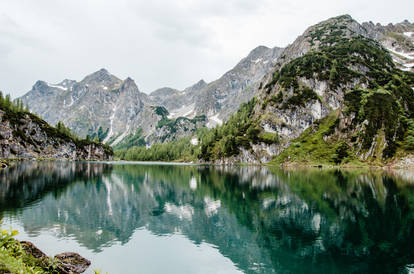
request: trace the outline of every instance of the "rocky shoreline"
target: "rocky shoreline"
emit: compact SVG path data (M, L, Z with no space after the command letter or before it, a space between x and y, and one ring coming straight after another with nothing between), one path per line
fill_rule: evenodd
M66 252L55 255L54 258L57 262L57 266L53 273L66 274L76 274L85 272L88 267L90 266L91 262L77 253L71 252ZM32 243L27 241L21 241L20 243L24 251L28 254L32 256L37 260L40 261L40 265L44 265L46 268L49 257Z

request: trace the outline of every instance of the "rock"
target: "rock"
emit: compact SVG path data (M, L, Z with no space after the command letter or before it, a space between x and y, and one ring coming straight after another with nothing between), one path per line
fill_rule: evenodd
M40 158L78 160L84 159L87 160L111 160L113 154L112 150L100 144L85 140L78 140L60 133L49 125L43 120L28 112L19 112L8 109L0 108L0 137L0 158L10 159L15 158L29 159ZM4 166L3 161L0 166Z
M42 259L42 260L47 258L47 255L44 253L39 249L31 242L27 241L21 241L22 247L24 251L28 254L32 255L34 258L38 259Z
M66 252L59 254L55 255L55 258L62 264L58 268L59 273L64 274L72 274L83 273L90 266L91 262L77 253L71 252Z
M65 253L58 254L54 256L60 264L56 269L59 274L73 274L82 273L90 266L91 262L77 253L71 252L63 252ZM34 258L39 259L43 264L42 268L43 266L46 270L48 266L48 256L34 245L33 243L26 241L21 241L22 247L24 251L28 254L32 255Z

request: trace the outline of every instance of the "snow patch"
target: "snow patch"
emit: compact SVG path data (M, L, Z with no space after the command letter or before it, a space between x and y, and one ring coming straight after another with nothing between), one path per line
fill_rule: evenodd
M67 91L67 88L59 85L55 85L47 83L48 86L53 88L57 88L62 90Z
M404 35L410 38L412 38L414 34L414 32L404 32Z
M218 112L217 114L216 114L212 116L210 116L208 120L209 120L206 126L209 128L212 128L218 125L222 125L223 123L223 121L222 120L218 118L219 114Z
M407 59L412 60L414 60L414 52L405 53L403 52L399 52L392 48L387 48L391 53L402 56Z
M104 140L103 139L103 143L104 143L108 142L111 137L112 137L113 133L113 121L115 117L115 114L117 106L115 104L112 109L113 113L110 118L110 128L108 134Z
M193 113L195 109L195 105L194 103L192 104L187 106L183 106L180 108L170 112L170 113L167 117L167 118L171 119L179 117L186 117L192 114L194 114Z
M69 107L73 105L74 103L73 95L70 96L71 101L67 106L66 104L66 100L64 100L64 107Z
M264 59L261 58L259 58L255 60L252 60L250 61L256 64L262 61Z
M117 138L115 140L111 145L114 146L116 145L125 138L126 135L128 134L130 126L128 125L127 124L126 130Z

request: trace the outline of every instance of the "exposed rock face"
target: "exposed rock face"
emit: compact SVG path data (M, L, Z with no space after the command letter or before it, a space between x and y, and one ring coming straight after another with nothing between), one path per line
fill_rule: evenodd
M74 140L67 136L59 133L56 129L49 126L46 122L35 116L29 113L12 113L9 111L0 109L0 158L45 158L66 159L79 160L77 159L98 160L105 160L112 159L112 151L105 147L92 142L83 140L79 141Z
M149 96L154 102L160 105L165 107L170 113L169 118L188 117L193 118L195 115L194 109L195 105L194 104L196 100L196 95L208 84L203 80L201 80L194 85L187 88L182 91L166 87L153 91Z
M172 108L176 107L180 108L190 102L200 89L207 84L202 80L193 86L188 88L182 92L177 93L173 90L166 88L158 90L150 97L140 91L132 79L128 78L123 81L112 75L106 69L101 69L78 82L71 80L65 80L58 84L53 85L39 80L28 93L22 97L23 102L29 105L30 110L43 117L48 123L55 124L60 120L78 135L84 137L88 135L92 137L97 136L105 143L115 146L127 140L124 139L143 138L146 144L151 144L157 141L167 141L193 134L197 128L205 125L204 119L198 119L196 123L186 118L175 122L171 121L175 127L164 127L159 124L160 120L185 116L178 113L157 113L157 104L153 100ZM141 133L137 136L137 131Z
M225 74L219 79L209 84L202 80L182 91L169 88L162 88L153 92L148 96L140 91L132 79L128 78L123 81L112 75L107 70L102 69L86 77L81 81L65 80L57 84L49 84L39 80L28 93L22 97L23 102L28 105L31 111L36 113L53 125L61 121L81 137L98 135L106 143L115 146L126 138L134 135L140 129L147 145L162 140L167 141L193 134L196 129L207 124L210 127L220 124L239 108L241 103L245 102L252 98L255 89L259 87L261 78L271 70L282 50L281 48L269 48L261 46L254 50L230 71ZM205 115L208 119L197 119L197 124L185 118L176 123L177 128L170 129L164 127L161 131L158 122L165 117L154 112L155 106L164 106L168 111L168 119L174 120L180 117L192 119Z
M283 49L281 48L268 48L263 46L259 46L250 53L247 57L243 59L231 70L226 73L216 81L207 84L202 80L193 86L181 91L165 88L155 91L149 95L155 102L166 107L170 113L170 118L175 118L181 116L193 118L197 115L206 115L208 120L207 126L212 127L220 124L239 108L242 103L246 102L253 97L255 89L259 87L262 77L270 71L276 63L279 56Z
M85 272L88 267L90 266L91 262L77 253L71 252L66 252L59 254L55 255L55 257L61 265L57 268L61 274L72 274L81 273Z
M127 134L134 131L141 126L146 132L153 130L160 117L155 115L149 103L149 99L147 95L140 92L134 81L130 77L123 81L112 75L106 69L101 69L78 82L71 80L66 80L56 85L52 85L42 81L38 81L28 93L22 97L23 102L29 105L30 110L36 113L53 125L61 121L80 136L92 135L97 133L100 127L103 133L100 137L107 142L112 138L112 143L117 143Z
M414 24L410 22L406 20L405 21L394 25L389 23L386 27L379 24L374 25L374 23L370 22L361 24L368 31L368 36L380 42L382 46L388 50L392 56L394 61L398 66L402 70L414 72Z

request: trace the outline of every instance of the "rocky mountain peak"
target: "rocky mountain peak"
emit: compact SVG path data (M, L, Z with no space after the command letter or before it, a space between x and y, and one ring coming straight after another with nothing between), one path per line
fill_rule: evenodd
M56 85L64 87L69 87L73 86L76 82L77 81L69 79L65 79Z
M44 81L38 80L38 82L37 80L35 84L34 84L32 89L35 90L41 91L48 87L48 84Z
M96 85L101 84L107 86L112 86L118 84L122 82L120 79L113 75L109 73L106 69L103 68L85 77L80 83L85 84L92 85Z
M138 87L133 79L129 77L128 77L122 82L121 89L121 90L130 89L136 90L138 93L139 91Z
M203 86L207 85L207 84L202 78L201 80L197 82L194 86Z
M265 46L261 45L255 48L248 54L247 58L249 59L258 58L258 57L263 55L265 52L269 50L269 48Z
M302 56L311 50L319 50L321 47L332 46L341 41L348 40L353 37L369 37L367 30L350 16L351 15L344 15L333 17L312 26L311 26L291 44L283 51L274 70L275 71L279 70L283 65L294 59Z
M202 79L195 84L189 87L184 90L185 93L190 92L198 91L207 86L208 84Z

